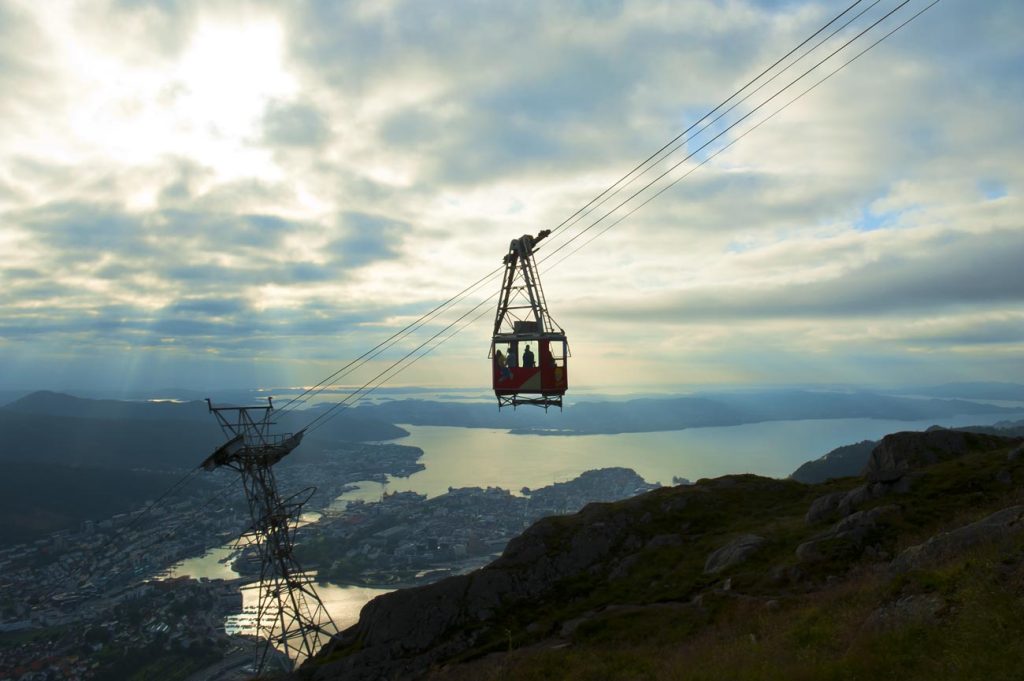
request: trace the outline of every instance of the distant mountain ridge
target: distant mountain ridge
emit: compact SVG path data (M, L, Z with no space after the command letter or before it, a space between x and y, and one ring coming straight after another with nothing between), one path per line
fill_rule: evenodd
M768 390L730 393L711 392L688 396L577 403L556 414L524 409L499 412L493 404L441 402L407 399L357 407L353 412L393 423L466 427L504 428L518 434L574 435L666 431L697 427L729 426L768 421L847 418L867 418L910 421L948 418L955 415L994 414L1018 415L1024 413L1024 408L1013 408L955 399L919 399L868 392L838 392L795 390Z
M0 409L0 537L0 544L33 539L49 532L75 526L79 521L128 510L147 498L155 498L180 476L182 470L195 468L226 439L204 402L159 402L86 399L55 392L41 391L24 396ZM375 420L340 416L303 442L302 446L280 465L315 461L341 442L388 440L408 435L405 430ZM305 425L312 416L301 412L281 418L275 428L295 430Z
M205 402L199 401L178 402L174 401L136 401L80 398L69 394L50 391L38 391L27 395L2 407L3 411L40 415L111 420L131 419L148 420L212 420Z
M164 470L194 467L225 439L205 402L144 402L85 399L61 393L40 391L23 397L0 409L0 461L54 462L66 465ZM306 450L328 447L333 443L390 440L408 435L406 430L369 417L355 417L345 414L330 420L303 444ZM304 412L292 412L276 418L275 432L293 432L305 426L312 417Z

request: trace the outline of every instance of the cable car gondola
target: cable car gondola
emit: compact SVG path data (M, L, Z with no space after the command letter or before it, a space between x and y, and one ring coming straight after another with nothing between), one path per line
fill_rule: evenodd
M527 404L548 408L554 406L562 408L562 398L567 389L567 361L569 353L565 332L550 318L533 254L538 243L550 234L550 230L543 230L535 237L528 235L512 240L508 252L504 258L505 272L496 314L490 354L492 362L492 381L499 408Z

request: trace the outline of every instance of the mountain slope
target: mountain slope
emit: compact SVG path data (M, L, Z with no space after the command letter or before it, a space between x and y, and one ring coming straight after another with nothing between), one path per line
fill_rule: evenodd
M744 475L701 481L692 486L663 489L615 504L592 504L575 516L543 519L510 544L501 558L478 572L379 597L365 607L359 620L295 675L306 680L420 678L464 679L899 678L946 678L969 669L975 678L1009 678L1024 665L1024 553L1024 460L1018 439L951 431L888 435L874 452L866 476L816 485Z

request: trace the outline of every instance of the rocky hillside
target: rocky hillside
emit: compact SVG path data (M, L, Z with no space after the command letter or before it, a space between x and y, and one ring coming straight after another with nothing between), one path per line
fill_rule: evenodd
M661 489L618 503L589 505L577 515L542 519L509 545L502 557L481 570L424 587L390 593L367 604L360 620L294 675L303 681L343 679L934 679L939 678L1018 679L1024 659L1024 439L954 431L888 435L872 452L865 474L814 485L742 475L699 481L696 485Z
M790 475L792 479L809 484L824 482L832 478L847 477L861 473L878 441L866 440L858 443L839 447L817 459L804 463ZM1003 421L991 426L970 426L955 428L951 430L998 435L1006 437L1024 437L1024 420L1017 421ZM943 430L942 426L932 426L929 430Z

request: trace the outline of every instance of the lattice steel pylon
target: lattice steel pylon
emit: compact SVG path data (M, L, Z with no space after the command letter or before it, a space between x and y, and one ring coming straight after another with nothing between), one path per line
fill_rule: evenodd
M240 472L253 525L250 536L256 544L261 564L256 625L257 635L266 642L257 649L256 670L261 675L265 670L272 648L279 650L296 664L314 655L322 645L337 629L313 586L313 576L302 570L293 554L294 542L302 507L315 490L311 487L283 500L279 495L272 467L300 444L303 433L271 435L273 400L269 397L267 406L233 407L216 407L207 399L208 406L229 440L206 459L201 466L208 470L224 467Z

